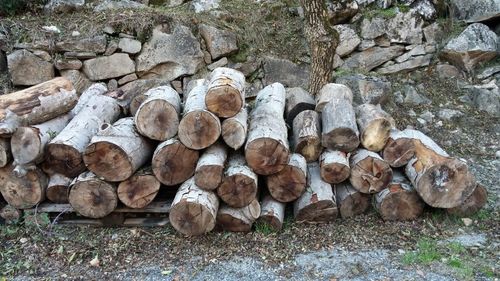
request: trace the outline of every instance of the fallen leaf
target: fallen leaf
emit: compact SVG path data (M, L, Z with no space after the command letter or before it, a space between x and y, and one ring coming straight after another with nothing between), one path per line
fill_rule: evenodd
M91 266L95 267L99 267L100 263L98 257L98 255L97 255L89 262Z

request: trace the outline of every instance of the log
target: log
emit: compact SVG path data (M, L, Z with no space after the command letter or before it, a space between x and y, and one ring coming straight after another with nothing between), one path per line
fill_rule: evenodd
M322 112L326 104L328 104L331 100L336 99L347 99L352 105L353 101L353 96L352 92L350 88L342 84L329 83L324 85L316 96L316 106L315 110L318 112Z
M0 191L7 203L13 207L19 209L25 209L33 207L45 199L45 194L48 182L47 176L39 169L35 168L27 172L26 175L19 177L13 175L14 166L10 164L0 169Z
M187 147L198 150L206 148L215 143L221 134L221 124L219 118L211 112L207 110L205 103L205 97L207 89L203 80L198 82L191 82L196 84L195 85L188 94L184 107L184 113L179 125L178 134L179 140Z
M278 231L282 229L285 214L285 210L286 204L278 201L268 194L262 199L261 204L261 211L260 215L258 219L258 223L264 224L270 227L274 231Z
M405 220L411 220L418 217L422 214L425 204L420 198L416 191L407 178L399 171L395 171L392 179L387 188L374 195L373 201L373 205L375 209L381 216L385 220L396 220L400 221Z
M0 138L0 168L3 167L4 167L9 163L12 158L11 147L10 140L6 138Z
M195 170L194 179L197 186L203 189L208 190L215 190L220 184L222 180L224 172L224 169L227 157L227 151L224 145L219 142L211 146L203 153L198 162Z
M310 110L306 110L301 112L297 115L293 121L293 131L292 148L293 152L301 154L305 158L307 162L312 162L317 161L322 150L321 141L320 134L321 136L321 130L320 119L319 115L316 111Z
M414 157L415 153L415 148L414 141L419 139L428 138L421 132L416 130L410 129L406 129L402 131L393 128L390 132L389 138L382 152L382 155L385 161L388 162L391 167L403 167Z
M50 176L48 185L46 191L46 195L47 199L55 203L62 204L68 203L69 187L73 179L60 174L54 174Z
M299 87L293 88L286 88L286 103L285 110L286 122L288 126L293 127L293 121L297 115L303 111L308 110L315 110L316 103L313 96L303 89Z
M336 220L338 212L336 201L331 185L321 179L320 174L320 168L317 162L307 164L308 177L307 178L306 191L294 203L294 217L297 222L314 223L324 223Z
M76 177L85 170L85 165L83 161L83 154L85 150L90 142L92 137L96 135L103 124L107 123L111 123L118 119L121 109L117 101L110 97L101 95L97 95L88 101L68 124L47 146L47 152L45 170L51 173L57 173L62 174L68 177Z
M329 183L334 184L340 183L348 179L351 173L349 163L350 154L341 151L325 149L320 157L320 170L321 178L325 181Z
M392 170L390 167L378 154L368 150L360 148L351 155L350 160L351 173L349 178L350 182L355 189L363 193L377 193L386 187L389 183L392 177Z
M218 230L228 231L235 232L250 232L252 228L254 222L259 218L261 211L260 205L256 198L251 203L246 206L239 208L235 208L224 204L220 207L218 212L216 221Z
M1 202L0 205L0 224L2 224L2 220L1 219L7 224L15 224L19 222L22 218L23 215L23 211L15 208L10 205L6 204L4 206Z
M473 215L479 211L487 202L487 190L482 185L478 184L473 192L463 203L456 207L446 209L447 213L453 215L461 217L469 217Z
M136 171L150 160L154 149L153 145L149 140L142 136L135 130L133 117L127 117L119 120L112 125L108 123L102 125L99 132L91 140L84 153L83 158L85 164L90 171L107 181L117 182L126 180L133 175Z
M205 101L207 109L219 117L227 118L236 115L243 108L245 101L245 76L239 71L233 69L222 67L220 67L213 70L208 86Z
M160 144L153 153L152 162L152 170L157 179L162 183L168 186L174 186L183 182L193 176L199 157L199 151L190 149L184 145L175 137Z
M94 97L102 95L105 95L108 91L107 87L105 83L95 83L91 85L80 95L80 96L78 101L74 108L70 111L70 113L73 117L84 108L85 108L86 104L91 101Z
M289 158L289 150L286 125L283 117L285 102L285 89L281 83L275 83L266 87L260 91L257 97L255 107L251 113L249 130L247 142L245 146L245 155L248 165L257 173L263 175L269 175L278 172L284 168L288 162Z
M393 120L389 114L382 110L380 104L376 105L368 104L361 104L356 109L357 123L361 135L360 139L363 147L371 151L377 152L383 149L389 137L390 131L393 126Z
M353 188L351 184L347 182L346 182L335 185L334 190L337 204L340 215L343 219L348 218L354 217L358 215L362 214L369 208L371 200L370 194L362 193Z
M235 150L237 150L242 147L245 142L247 136L248 122L247 123L248 117L248 113L247 108L243 107L239 113L232 117L225 119L222 123L222 130L221 134L224 141L228 146Z
M272 197L278 201L283 202L292 202L301 196L304 192L306 187L307 169L307 164L305 159L302 155L294 153L291 156L289 161L285 167L280 171L267 177L267 187Z
M135 124L139 133L153 140L164 141L173 137L177 134L179 123L179 118L181 111L181 100L178 93L169 86L161 86L148 90L145 94L147 97L137 110L135 114Z
M35 124L39 124L59 116L69 111L74 107L78 100L78 96L72 84L68 79L62 77L58 77L51 80L23 90L9 94L4 95L0 95L0 136L12 135L19 126L25 126Z
M217 189L217 193L221 200L231 207L240 208L248 205L256 198L258 190L258 176L247 166L244 156L238 153L235 153L230 156L226 167L224 171L224 176L220 185Z
M360 144L358 128L356 124L356 119L353 107L351 101L347 98L331 98L330 102L326 103L322 110L322 129L321 142L324 147L334 150L338 150L346 152L350 152L356 149Z
M219 207L219 200L216 195L216 194L210 191L203 190L195 185L194 178L190 178L181 185L172 203L169 216L170 222L177 231L188 236L195 236L204 234L209 232L215 227L217 214Z
M414 141L415 149L415 156L406 166L405 172L413 185L424 202L433 207L440 208L452 208L460 205L471 195L476 186L475 178L464 161L451 157L430 138L422 134L422 138Z
M106 216L116 209L118 201L115 184L104 181L98 178L94 173L88 171L81 174L76 178L73 181L70 186L69 198L68 201L75 211L83 216L93 218L101 218Z
M117 190L118 198L122 203L128 207L136 209L141 209L147 206L153 201L157 194L160 189L161 184L156 178L153 173L151 167L147 167L137 171L134 175L119 184Z

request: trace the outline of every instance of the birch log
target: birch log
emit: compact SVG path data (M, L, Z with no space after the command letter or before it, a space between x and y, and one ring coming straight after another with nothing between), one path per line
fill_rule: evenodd
M195 85L188 94L184 107L184 112L181 122L180 120L178 135L180 141L186 146L192 149L198 150L206 148L215 143L221 134L221 124L219 118L211 112L207 110L205 103L205 98L207 89L204 80L197 80L200 82L194 81Z
M39 124L59 116L69 111L74 107L78 100L78 96L71 82L67 78L59 77L26 89L16 92L10 94L0 95L0 136L10 135L15 132L19 126L25 126L35 124Z
M383 149L389 137L391 128L393 127L393 121L390 115L383 111L379 103L378 105L366 104L361 104L356 109L357 122L361 135L360 140L363 147L371 151L377 152Z
M181 233L188 236L195 236L204 234L211 231L215 227L217 214L219 207L219 200L216 195L216 194L210 191L203 190L195 185L194 178L190 178L181 185L172 203L169 216L170 222L175 229Z
M284 221L285 211L286 204L278 201L273 198L269 193L262 199L261 206L261 212L259 217L258 222L269 226L275 231L281 230Z
M99 132L91 140L84 153L83 158L85 164L90 171L107 181L117 182L126 180L136 171L150 160L154 149L151 142L136 131L132 117L127 117L119 120L112 125L108 123L102 125Z
M316 111L322 112L326 104L328 104L331 100L336 99L343 99L348 100L351 105L353 101L353 96L352 92L350 88L342 84L329 83L324 85L316 97Z
M4 167L9 163L12 158L11 147L10 140L6 138L0 138L0 168L3 167Z
M303 111L308 110L315 110L316 103L313 96L303 89L299 87L293 88L286 88L286 103L285 110L286 122L291 128L293 125L293 121L297 115Z
M160 189L161 184L156 178L153 173L151 168L147 167L139 170L132 176L119 184L117 191L118 198L122 203L128 207L133 208L144 208L153 201L157 194Z
M426 138L424 134L419 131L410 129L406 129L402 131L393 128L390 132L389 138L382 152L383 157L386 162L388 162L391 167L402 167L406 165L414 156L415 152L415 148L414 141L419 139Z
M164 141L173 137L177 134L179 123L179 116L181 112L181 101L178 93L174 89L169 86L162 86L148 90L145 94L147 97L137 110L134 119L137 130L140 134L154 140Z
M236 115L243 108L245 101L245 76L239 71L233 69L222 67L220 67L213 70L208 87L205 102L207 109L219 117L227 118Z
M266 178L268 190L273 198L281 202L292 202L301 196L304 192L306 187L307 169L307 164L305 159L302 155L294 153L292 154L288 163L282 170L274 174L270 175Z
M329 102L323 105L322 114L322 131L321 142L324 147L334 150L338 150L346 152L350 152L356 149L360 144L358 128L356 124L356 119L352 102L347 97L333 97Z
M321 142L321 131L320 118L317 112L312 110L306 110L301 112L297 115L293 121L293 139L292 143L293 147L293 151L300 154L304 157L307 162L313 162L318 160L320 154L322 149Z
M340 183L348 179L350 175L349 158L349 154L340 151L325 149L320 157L320 170L321 178L325 181L329 183L334 184Z
M246 206L239 208L234 208L227 205L222 205L218 211L217 216L217 229L220 230L235 232L250 232L252 228L254 222L259 218L261 211L260 205L256 198L251 203Z
M157 179L162 183L168 186L174 186L183 182L193 176L199 157L199 151L190 149L184 145L175 137L160 144L154 152L152 160L152 170Z
M70 204L74 210L83 216L93 218L102 218L114 211L117 206L118 200L116 192L116 186L112 183L107 182L100 179L93 173L88 171L81 174L76 178L73 181L70 186L69 199L68 198Z
M278 172L284 168L288 162L289 158L289 151L286 125L283 117L285 102L285 89L281 83L275 83L266 87L260 91L257 97L255 107L251 113L249 130L247 142L245 146L245 155L248 165L257 173L263 175L269 175Z
M332 221L337 217L338 209L337 210L336 200L331 185L322 180L320 176L320 168L317 162L309 163L307 167L308 173L306 191L294 203L294 217L297 222L316 223L324 223Z
M230 155L226 168L224 172L224 176L220 185L217 189L217 193L221 199L223 201L228 205L235 208L240 208L248 205L256 198L258 190L258 176L247 166L244 156L238 153Z
M39 169L35 168L27 172L26 175L19 177L13 175L14 166L10 164L0 169L0 191L7 203L17 209L25 209L33 207L45 199L45 194L48 182L47 176Z
M245 142L247 136L248 122L248 114L247 110L244 106L239 113L232 117L225 119L222 123L222 137L225 143L230 147L235 150L237 150L242 147Z
M422 214L425 204L420 198L416 191L407 178L401 172L394 172L393 178L387 188L374 195L373 202L374 207L384 220L411 220L417 218Z
M478 184L477 185L473 192L463 203L456 207L446 209L447 213L461 217L469 217L478 212L487 202L487 190L482 185Z
M339 211L342 218L348 218L353 217L359 215L363 213L368 209L370 205L371 197L369 194L362 193L353 188L350 183L346 182L335 185L335 192L336 200Z
M60 174L51 174L46 191L46 195L47 199L55 203L61 204L68 203L69 187L73 179L72 179Z
M196 185L201 188L207 190L215 190L220 184L222 180L224 172L224 169L227 157L227 149L222 143L218 142L209 147L202 155L199 160L196 167L194 178Z
M351 155L350 162L351 171L350 182L355 189L363 193L377 193L386 187L389 183L392 177L392 170L388 164L376 153L365 149L359 149Z

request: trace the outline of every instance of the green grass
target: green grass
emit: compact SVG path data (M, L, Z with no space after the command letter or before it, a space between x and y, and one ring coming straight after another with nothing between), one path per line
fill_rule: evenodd
M271 225L267 223L262 221L258 221L255 225L255 229L257 233L260 233L264 235L269 235L273 233L275 233L275 231Z
M403 264L412 264L416 263L421 264L429 264L442 258L441 254L438 250L437 244L435 241L428 239L421 239L417 244L417 250L413 252L406 253L403 257Z

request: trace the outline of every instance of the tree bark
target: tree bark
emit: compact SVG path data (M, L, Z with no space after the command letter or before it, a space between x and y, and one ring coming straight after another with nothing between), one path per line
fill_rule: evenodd
M370 205L371 197L369 194L362 193L353 188L350 183L346 182L334 186L337 205L342 218L347 218L354 217L358 215L362 214L368 209Z
M4 138L0 138L0 168L3 167L4 167L9 163L12 158L11 147L10 139Z
M119 184L117 191L118 198L122 203L128 207L136 209L140 209L145 207L153 201L157 194L160 189L161 184L156 178L153 173L151 167L147 167L139 170L132 176Z
M342 84L329 83L324 85L321 89L319 93L316 97L316 104L315 111L322 112L326 104L335 99L343 99L348 100L352 107L353 100L353 96L352 92L350 88Z
M69 187L73 179L72 179L60 174L54 174L49 176L50 177L46 191L46 195L47 199L55 203L62 204L68 203Z
M162 183L168 186L174 186L183 182L193 176L199 157L199 151L190 149L184 145L175 137L160 144L154 152L152 160L152 166L153 172L158 180Z
M325 181L329 183L334 184L340 183L348 179L350 175L350 169L349 162L350 154L345 153L340 151L332 150L325 149L320 157L320 168L321 178Z
M244 156L238 153L230 155L226 168L224 172L224 176L220 185L217 189L217 193L221 199L224 202L231 207L240 208L248 205L256 198L258 190L258 176L247 166Z
M391 116L381 109L380 105L362 104L356 108L357 123L361 134L361 143L363 147L371 151L377 152L383 149L386 144L389 137L390 131L393 126L393 121Z
M222 67L220 67L213 70L208 87L205 99L205 103L208 110L219 117L227 118L236 115L243 108L245 101L245 76L239 71L233 69Z
M487 190L482 185L478 184L477 185L473 192L463 203L456 207L446 209L447 213L450 214L461 217L469 217L478 212L487 202Z
M267 187L272 197L281 202L292 202L301 196L304 192L306 187L307 169L307 164L305 159L302 155L294 153L292 154L288 163L280 172L267 176Z
M259 217L258 222L265 224L271 227L273 231L277 231L281 230L284 220L286 203L283 203L276 200L268 194L262 199L261 204L261 212Z
M259 218L261 211L260 205L256 198L251 203L246 206L239 208L234 208L227 205L222 205L219 210L217 214L217 229L220 230L235 232L250 232L252 228L254 222Z
M301 154L305 158L307 162L312 162L317 161L322 150L321 141L320 134L321 136L321 131L320 118L317 112L312 110L305 110L298 114L293 121L293 152Z
M285 104L285 89L281 83L275 83L266 87L258 93L255 107L251 113L248 139L245 148L245 154L248 165L257 173L263 175L269 175L278 172L284 168L288 162L289 158L289 150L286 125L283 116Z
M242 147L245 142L247 136L248 122L248 114L247 110L244 106L239 113L232 117L225 119L222 123L222 137L225 143L230 147L235 150L237 150Z
M393 128L390 132L389 138L382 152L383 157L386 162L388 162L391 167L402 167L406 165L414 156L415 152L415 148L414 141L419 139L426 138L424 134L419 131L410 129L406 129L402 131Z
M386 187L389 183L392 177L392 170L388 164L376 153L363 149L359 149L351 155L350 162L351 171L350 182L355 189L363 193L377 193Z
M10 164L0 169L0 191L7 203L17 209L25 209L33 207L45 199L45 194L48 182L47 176L39 169L35 168L27 172L26 175L19 177L13 175L14 166Z
M286 122L291 128L293 125L293 121L297 115L303 111L308 110L314 110L316 105L314 98L306 91L299 87L294 88L286 88L286 103L285 110Z
M222 180L224 172L224 169L227 157L227 149L222 143L218 142L207 148L200 158L197 164L194 177L196 185L202 189L209 190L215 190L220 184Z

